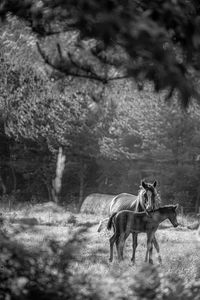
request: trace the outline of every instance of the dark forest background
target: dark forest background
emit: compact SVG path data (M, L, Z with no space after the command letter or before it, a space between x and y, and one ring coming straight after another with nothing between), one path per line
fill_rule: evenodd
M149 4L145 2L129 1L121 7L117 1L101 2L90 2L85 6L84 2L35 2L21 1L19 7L15 1L4 1L0 10L1 22L0 35L0 192L2 202L10 201L15 203L29 201L36 202L52 200L52 181L55 177L55 173L58 150L61 146L66 159L59 201L64 204L79 207L86 196L94 192L114 194L122 192L137 193L141 179L158 180L159 190L163 203L179 202L188 211L198 211L200 204L200 190L199 186L200 168L200 148L198 90L199 34L198 23L199 4L195 1L170 1L166 4L156 1ZM111 10L114 18L109 18Z
M80 78L68 77L55 78L56 71L47 76L50 67L43 64L38 58L35 37L23 23L14 17L10 17L6 24L1 28L0 103L1 138L0 149L0 185L1 201L6 202L11 195L14 202L32 201L36 202L52 200L52 180L55 176L56 163L58 148L62 147L67 160L62 180L62 188L59 199L60 203L80 207L83 200L88 194L95 192L113 194L124 192L137 193L142 178L149 181L158 180L160 193L163 203L179 202L188 212L197 211L200 204L200 190L199 186L200 170L200 124L199 120L200 112L199 106L193 101L187 109L182 108L176 94L166 103L166 92L155 93L152 84L147 80L141 92L129 79L114 81L106 85ZM66 42L73 41L74 34L70 33Z

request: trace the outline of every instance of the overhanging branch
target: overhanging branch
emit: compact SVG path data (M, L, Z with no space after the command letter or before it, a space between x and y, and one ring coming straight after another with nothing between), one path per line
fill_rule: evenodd
M46 64L47 64L52 68L67 76L77 77L81 78L85 78L101 82L105 84L109 82L109 81L120 80L128 78L132 77L131 76L127 74L123 75L111 76L101 76L96 73L95 72L92 68L91 66L84 66L77 63L72 56L72 55L69 51L68 54L69 60L63 57L63 56L60 45L58 44L57 43L57 48L59 56L59 62L53 62L46 53L41 47L38 41L37 43L37 47L38 51Z

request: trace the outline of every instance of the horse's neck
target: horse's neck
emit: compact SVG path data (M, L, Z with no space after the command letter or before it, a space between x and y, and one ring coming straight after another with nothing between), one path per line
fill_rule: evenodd
M144 211L145 208L143 204L143 197L142 199L144 191L141 189L139 192L139 193L136 200L136 211L139 212Z
M159 223L160 224L161 223L168 218L168 215L163 213L162 215L158 210L158 212L154 212L153 215L153 219Z
M156 208L160 208L159 207L161 204L161 198L158 192L156 190L155 202Z

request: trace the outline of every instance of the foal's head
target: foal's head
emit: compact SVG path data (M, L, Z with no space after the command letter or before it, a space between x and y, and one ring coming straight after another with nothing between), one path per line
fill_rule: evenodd
M147 183L144 181L142 181L141 184L143 191L142 190L143 204L144 206L147 211L154 210L155 210L158 198L158 195L156 190L157 182L155 180L153 184Z
M171 222L174 227L177 227L178 225L177 216L177 212L178 204L174 205L170 205L168 208L168 212L169 214L168 218Z

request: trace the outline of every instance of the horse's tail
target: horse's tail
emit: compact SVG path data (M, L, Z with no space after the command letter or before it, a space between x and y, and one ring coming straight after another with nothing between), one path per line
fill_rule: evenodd
M108 221L107 225L107 229L110 230L111 230L113 218L117 213L116 211L114 214L112 214Z
M99 224L97 231L98 232L100 232L102 228L102 221L100 221Z
M97 232L100 232L102 229L103 225L105 222L106 221L110 218L106 218L104 219L99 222L99 226L98 227ZM104 224L104 226L105 226L105 225Z

